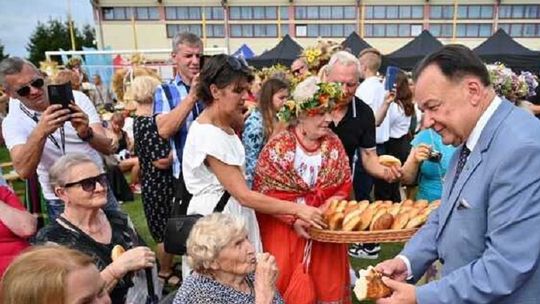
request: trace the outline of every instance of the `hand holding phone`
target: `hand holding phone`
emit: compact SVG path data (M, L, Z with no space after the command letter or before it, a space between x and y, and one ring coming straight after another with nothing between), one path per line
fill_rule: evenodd
M396 86L397 79L397 75L399 71L399 68L394 66L388 66L386 71L385 82L385 90L388 91L395 90Z
M62 109L70 109L69 105L74 99L74 98L71 86L69 82L65 82L67 83L56 85L48 85L47 90L49 100L50 104L58 104L62 105Z

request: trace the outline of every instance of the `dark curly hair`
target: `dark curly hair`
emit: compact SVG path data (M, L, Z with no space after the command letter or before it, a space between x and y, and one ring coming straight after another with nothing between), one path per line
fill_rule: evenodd
M210 88L212 84L216 85L220 90L232 84L237 84L243 81L251 82L254 78L254 77L249 68L244 62L234 57L227 55L221 54L210 57L206 60L199 77L199 84L197 88L197 96L207 107L213 103L213 97Z

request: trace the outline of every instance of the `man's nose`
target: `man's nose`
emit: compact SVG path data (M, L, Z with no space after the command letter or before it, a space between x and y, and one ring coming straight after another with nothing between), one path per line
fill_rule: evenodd
M424 112L422 118L422 126L425 128L430 128L433 126L435 122L432 115L428 112Z

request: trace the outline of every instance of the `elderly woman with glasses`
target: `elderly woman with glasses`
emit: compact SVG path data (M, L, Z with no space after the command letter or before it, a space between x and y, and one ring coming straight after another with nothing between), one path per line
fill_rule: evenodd
M187 242L188 261L194 271L185 281L177 293L174 304L256 304L284 303L275 286L275 282L278 271L273 257L267 253L257 255L254 246L248 239L248 232L244 220L236 216L220 213L214 213L200 219L193 227Z
M107 192L107 182L105 174L89 157L81 154L67 154L56 161L49 173L54 192L65 204L64 212L53 222L39 231L37 237L37 243L51 243L65 246L85 253L92 257L104 280L111 297L112 303L124 303L127 292L132 285L129 273L138 270L153 266L155 262L155 255L148 247L139 247L133 248L134 232L129 226L127 216L119 211L104 211L100 209L106 204ZM112 256L113 249L117 244L128 250L113 261Z
M250 83L253 77L249 69L244 63L233 57L225 55L217 55L207 60L199 77L198 96L205 104L205 110L191 126L186 141L183 153L182 170L187 190L193 195L187 210L188 214L198 213L204 215L212 212L226 190L231 196L223 211L243 217L246 221L249 238L258 250L261 250L260 236L254 210L264 213L277 214L287 214L299 217L308 223L317 226L324 225L322 218L322 212L316 208L303 205L292 205L286 201L273 198L250 190L246 183L244 174L245 152L241 142L234 130L242 126L244 120L243 116L244 102L247 97Z

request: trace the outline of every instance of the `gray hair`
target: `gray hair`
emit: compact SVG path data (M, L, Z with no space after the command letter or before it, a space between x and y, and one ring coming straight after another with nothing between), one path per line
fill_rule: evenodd
M186 246L187 248L188 262L193 269L200 273L208 272L210 268L211 263L216 260L220 252L237 237L247 233L245 222L242 218L233 215L221 213L213 213L198 220L191 230Z
M196 35L190 32L180 32L182 33L177 33L172 40L172 52L176 54L179 48L179 45L184 45L184 44L192 46L201 46L202 48L202 40Z
M326 71L327 75L331 73L333 68L336 64L340 64L346 66L354 65L356 66L357 76L360 77L360 63L358 59L353 55L350 53L346 51L339 51L332 55L327 65Z
M78 153L71 153L65 155L61 157L53 164L49 170L49 181L54 191L54 187L62 187L68 182L67 179L71 168L81 164L91 163L99 167L91 158L84 154Z
M131 84L131 91L133 95L133 98L137 103L144 104L152 103L153 99L154 92L157 87L161 83L156 78L149 76L137 76Z
M5 81L6 76L12 75L20 73L23 69L25 65L28 65L38 73L39 71L34 64L27 60L19 57L9 57L0 62L0 83L7 89L7 84Z

